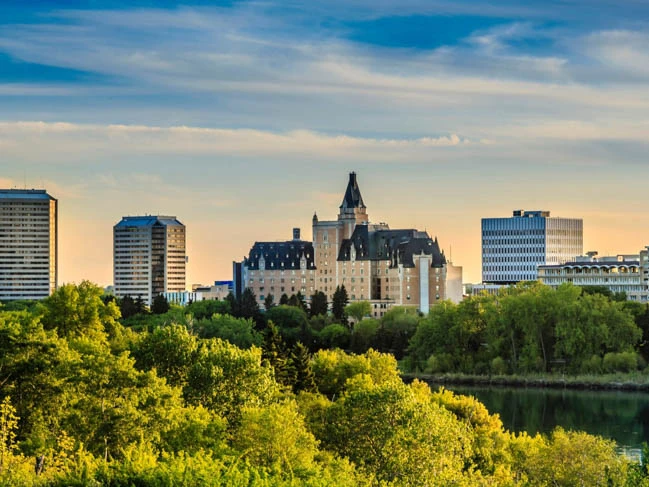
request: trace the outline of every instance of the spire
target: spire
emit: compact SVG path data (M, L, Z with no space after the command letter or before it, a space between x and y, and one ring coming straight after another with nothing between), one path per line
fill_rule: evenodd
M342 204L341 204L340 208L365 208L365 206L357 183L355 171L349 174L349 180Z

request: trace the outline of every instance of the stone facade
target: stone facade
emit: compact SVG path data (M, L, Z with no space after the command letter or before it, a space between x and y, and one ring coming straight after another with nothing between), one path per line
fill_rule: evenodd
M391 230L387 224L371 224L360 191L355 172L351 174L336 220L320 220L315 213L312 220L312 243L296 239L284 242L256 242L242 266L245 286L252 289L261 304L268 294L272 294L276 304L283 293L289 295L301 292L307 299L316 291L324 292L331 303L336 287L345 285L350 301L366 300L372 303L374 316L380 317L393 305L415 306L425 313L431 306L445 299L459 301L462 297L462 269L448 263L436 240L431 238L427 233L412 229Z

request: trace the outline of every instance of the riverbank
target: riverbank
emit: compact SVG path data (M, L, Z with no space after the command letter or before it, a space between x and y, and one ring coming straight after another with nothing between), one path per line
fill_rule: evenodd
M504 386L526 388L542 388L588 390L612 390L649 392L649 374L638 372L629 374L581 375L577 376L557 375L531 375L527 376L501 375L484 376L480 375L450 374L437 374L403 373L402 377L405 382L410 382L416 378L431 385L443 385L447 384L481 386Z

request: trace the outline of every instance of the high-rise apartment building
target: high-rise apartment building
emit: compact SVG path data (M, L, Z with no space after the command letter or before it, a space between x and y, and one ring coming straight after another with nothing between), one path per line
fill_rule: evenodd
M482 283L503 285L537 279L539 265L564 263L583 253L583 219L550 217L550 211L531 211L515 210L511 218L482 218Z
M30 190L10 189L0 191L0 300L26 300L47 298L57 287L57 236L58 214L57 201L44 190Z
M185 226L173 216L127 216L114 226L114 293L118 297L142 298L149 306L156 295L166 292L180 292L186 289L186 241Z

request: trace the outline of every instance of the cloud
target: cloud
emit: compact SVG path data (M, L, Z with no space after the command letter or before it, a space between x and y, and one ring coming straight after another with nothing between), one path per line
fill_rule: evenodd
M8 141L22 157L40 158L73 156L85 160L88 153L107 152L133 155L142 154L218 155L237 156L302 157L307 155L316 159L336 158L341 156L390 160L403 157L399 154L418 154L423 156L431 151L448 148L458 148L469 145L469 140L454 134L414 139L384 139L356 137L345 135L330 135L303 130L280 133L247 129L222 129L191 127L168 127L113 125L87 125L67 123L23 122L0 122L0 138ZM156 175L141 174L136 176L142 183L155 184L159 182ZM102 175L101 179L109 185L117 184L112 176Z

